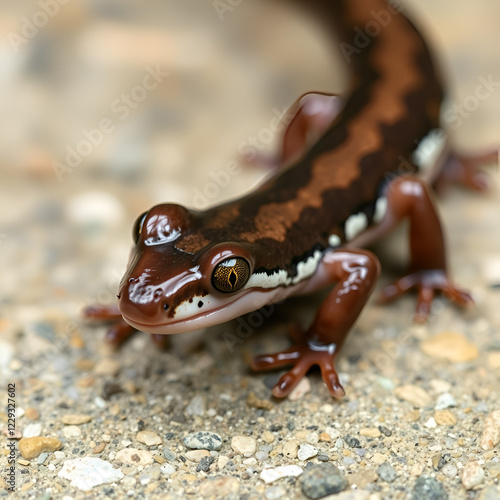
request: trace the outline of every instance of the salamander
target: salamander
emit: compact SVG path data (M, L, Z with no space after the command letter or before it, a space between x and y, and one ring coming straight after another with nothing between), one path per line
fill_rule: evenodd
M241 198L199 212L173 203L158 204L137 218L133 230L134 247L118 293L119 314L104 307L90 309L87 314L103 318L123 316L123 320L107 336L120 342L134 329L151 333L160 344L163 335L181 333L219 324L291 296L305 294L333 285L308 328L296 331L294 344L283 352L259 355L252 360L252 368L259 370L291 365L272 390L274 397L286 397L313 365L318 365L331 396L338 397L345 395L333 362L371 294L380 272L380 262L366 247L389 232L404 219L409 220L410 264L407 274L381 292L382 300L389 301L415 288L418 292L415 321L426 321L434 295L441 292L463 307L473 302L469 293L455 286L449 276L442 226L434 202L430 180L418 174L418 148L429 134L440 129L440 110L444 95L441 79L428 47L419 31L401 11L384 0L320 0L305 3L321 10L321 18L336 35L351 72L349 90L341 96L318 93L304 94L293 106L294 115L284 135L279 167L258 188ZM477 188L481 187L478 165L497 158L497 152L465 160L445 149L435 162L450 175Z

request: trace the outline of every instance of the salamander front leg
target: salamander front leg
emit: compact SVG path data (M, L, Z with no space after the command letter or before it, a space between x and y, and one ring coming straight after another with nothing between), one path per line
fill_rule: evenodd
M425 181L413 176L405 176L396 179L388 186L386 194L388 211L385 217L378 227L373 228L372 232L384 233L396 226L403 219L408 217L410 224L410 243L411 261L410 268L407 274L393 284L386 287L382 292L380 298L382 302L390 301L413 289L417 289L418 295L416 313L414 318L415 322L425 322L430 312L432 300L437 292L443 293L449 298L461 306L465 306L473 302L472 298L469 293L455 286L449 278L447 268L443 230L435 207L430 194L430 190Z
M334 366L334 360L346 337L369 297L380 272L380 266L378 260L371 252L358 250L331 251L326 253L317 272L325 273L328 281L337 283L318 310L312 324L301 336L295 345L283 352L255 357L251 365L254 370L264 370L293 364L293 368L283 375L272 390L273 395L277 397L286 397L314 364L321 368L322 377L333 397L342 397L345 393Z
M131 337L137 330L124 321L120 312L117 306L106 306L96 305L84 308L83 313L84 317L90 320L95 321L107 322L111 324L106 333L105 338L105 342L116 348L120 347L123 343ZM159 348L164 349L168 346L168 336L163 335L150 334L152 340Z

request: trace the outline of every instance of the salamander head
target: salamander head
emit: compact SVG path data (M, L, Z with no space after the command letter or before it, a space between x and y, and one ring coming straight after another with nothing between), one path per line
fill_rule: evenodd
M119 308L125 320L136 329L152 333L179 333L198 329L227 321L247 312L257 309L267 302L264 298L256 300L254 290L246 286L252 274L255 262L251 247L243 243L231 242L214 243L202 238L196 230L201 216L178 205L164 204L156 206L138 218L133 229L135 245L130 258L129 265L120 285L119 298ZM207 244L194 253L178 248L175 244L187 235L200 239Z

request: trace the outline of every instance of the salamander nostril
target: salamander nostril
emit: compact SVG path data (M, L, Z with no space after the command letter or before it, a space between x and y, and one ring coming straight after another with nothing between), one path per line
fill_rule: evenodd
M137 278L129 278L128 282L130 283L134 283L134 284L138 282L140 280Z

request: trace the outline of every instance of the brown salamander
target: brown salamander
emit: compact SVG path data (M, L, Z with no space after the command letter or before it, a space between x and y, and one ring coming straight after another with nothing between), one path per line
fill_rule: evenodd
M322 19L337 33L340 49L351 64L350 90L342 97L316 93L304 94L294 106L294 116L284 136L281 165L274 175L248 195L201 212L173 204L160 204L138 217L134 227L134 247L119 292L119 313L125 319L108 334L116 341L121 341L134 329L152 333L159 343L162 335L184 332L224 322L292 295L309 293L331 284L336 284L319 308L311 325L296 335L296 343L284 352L258 356L251 363L256 370L293 365L272 390L276 397L286 396L313 365L318 365L330 393L338 398L344 394L333 361L375 286L381 268L376 255L362 248L391 231L402 219L409 219L411 262L408 274L382 291L383 300L392 299L416 287L418 294L416 321L426 320L435 293L443 292L461 306L473 302L470 295L453 284L448 275L442 227L434 206L428 181L418 174L418 147L431 132L440 129L440 112L443 95L441 81L424 38L400 10L383 0L320 0L306 3L322 8ZM466 161L445 151L440 157L440 164L462 181L479 187L478 164L498 158L496 152ZM114 315L107 308L94 308L86 313L105 318ZM318 138L310 145L311 134Z

